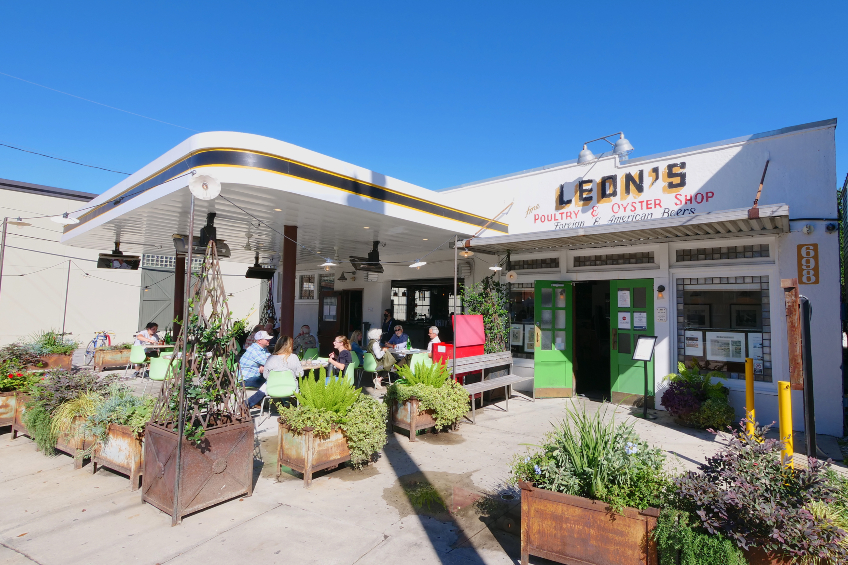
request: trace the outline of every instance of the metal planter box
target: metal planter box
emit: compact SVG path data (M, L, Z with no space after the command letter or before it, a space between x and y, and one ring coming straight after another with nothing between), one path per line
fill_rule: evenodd
M612 514L605 503L537 488L521 480L521 565L528 565L530 554L564 564L597 565L657 565L658 561L656 545L650 536L659 515L659 510L651 508L642 511L626 507L621 514Z
M252 421L207 429L201 447L196 446L184 438L181 451L182 469L180 484L180 516L195 512L233 498L252 495L253 480L254 427ZM177 434L173 430L149 423L145 430L142 487L142 500L169 514L173 514L176 465Z
M102 371L105 367L125 367L129 364L130 356L130 349L111 350L96 349L95 352L93 365L96 372Z
M346 439L340 429L334 429L326 439L322 439L314 435L311 427L304 428L303 433L297 434L280 421L278 427L278 460L277 477L279 478L282 472L283 465L303 474L304 487L310 487L313 473L322 470L335 467L346 461L350 460L350 453Z
M23 423L22 418L23 412L25 405L30 399L30 395L24 393L20 391L14 391L15 398L14 415L12 425L12 439L16 439L19 434L25 435L29 435L28 431Z
M432 410L421 412L419 409L419 400L416 398L411 398L403 403L395 402L392 407L392 426L410 431L409 432L409 441L416 441L416 433L421 430L435 428L435 421Z
M30 371L39 371L51 369L57 369L72 370L72 355L52 354L50 355L44 355L40 357L41 366L30 366L26 369Z
M68 433L61 433L57 439L56 449L74 457L74 469L78 469L82 468L84 461L83 451L91 448L94 442L94 438L90 436L84 437L75 437L73 432L83 425L85 418L78 416L74 418L72 426L72 432Z
M92 474L96 473L98 465L129 475L131 492L139 489L139 479L142 473L143 457L143 445L141 437L136 435L129 426L110 424L108 430L108 440L105 444L99 443L95 446L91 460Z
M10 426L13 424L16 410L16 397L17 391L11 391L9 392L4 392L0 393L0 427Z

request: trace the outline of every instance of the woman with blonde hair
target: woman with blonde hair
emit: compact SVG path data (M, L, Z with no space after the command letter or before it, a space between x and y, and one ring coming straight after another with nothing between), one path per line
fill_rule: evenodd
M343 336L337 336L333 343L334 351L329 354L328 363L338 371L338 374L342 379L349 364L352 363L351 344L347 337Z
M349 340L351 344L351 350L358 355L360 362L363 360L365 352L361 346L362 334L362 330L354 330L351 334Z
M303 375L303 369L299 358L293 352L293 341L291 337L283 334L278 340L273 353L266 361L264 365L264 372L266 379L271 371L291 370L296 378L301 378ZM248 400L248 406L254 406L259 404L265 395L265 383L263 383L258 391L251 396Z
M373 328L368 333L368 339L367 352L372 354L375 358L377 366L377 371L391 371L395 365L396 361L392 354L388 351L389 347L381 347L380 342L382 331L380 328ZM382 377L377 373L374 379L374 385L375 389L380 390L384 387L381 386Z

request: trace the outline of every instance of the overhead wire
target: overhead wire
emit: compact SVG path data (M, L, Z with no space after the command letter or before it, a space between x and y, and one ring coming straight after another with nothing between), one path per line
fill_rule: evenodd
M62 261L54 265L33 271L28 273L20 274L5 274L2 276L15 277L23 277L38 273L47 270L57 267L57 266L64 265L66 261Z
M157 122L176 127L190 131L199 132L199 130L164 121L109 105L73 94L50 87L9 74L8 73L0 72L0 74L20 81L62 94L118 111Z
M26 149L3 143L0 143L1 146L32 154L52 159L69 163L100 170L126 175L132 175L128 173L82 163L49 155Z

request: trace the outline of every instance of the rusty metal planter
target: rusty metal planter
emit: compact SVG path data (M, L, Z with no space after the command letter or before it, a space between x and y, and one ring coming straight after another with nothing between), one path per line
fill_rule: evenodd
M109 350L100 349L96 349L93 362L95 372L101 371L106 367L125 367L129 364L130 356L130 349Z
M311 484L313 473L322 470L335 467L346 461L350 461L350 452L348 447L347 440L340 429L334 429L327 438L323 439L313 435L313 428L307 427L299 434L293 431L278 419L278 459L277 478L281 475L283 465L303 474L304 486L308 488Z
M70 455L74 458L74 469L78 469L82 468L84 462L84 458L83 452L90 449L94 443L94 439L92 436L80 437L74 437L74 433L79 427L83 425L85 418L81 416L75 416L72 426L72 432L66 433L61 433L57 439L55 449Z
M27 371L41 371L51 369L57 369L72 370L72 355L54 354L44 355L40 357L41 366L31 366L27 367Z
M180 516L192 513L236 497L252 495L253 481L254 430L252 421L207 429L200 449L184 438L181 452L182 462L182 472L180 482ZM176 465L177 432L149 422L145 430L142 487L142 500L169 514L173 514Z
M402 403L396 401L392 407L392 426L410 431L409 432L409 441L416 441L416 433L421 430L425 430L431 428L435 428L435 421L432 410L422 411L419 410L419 400L416 398L410 398L406 402Z
M20 391L15 391L15 408L12 426L12 439L16 439L19 434L29 436L28 431L23 423L22 418L25 404L30 401L31 396Z
M104 444L99 442L94 448L91 460L92 474L96 473L98 465L129 475L131 492L139 489L139 479L141 475L143 463L143 445L141 437L134 434L131 427L122 425L110 424L108 430L108 441Z
M11 426L14 422L16 407L16 397L17 391L11 391L9 392L4 392L0 393L0 427Z
M537 488L521 480L521 565L528 565L530 555L542 557L559 563L589 565L657 565L658 561L656 545L650 536L659 515L659 510L651 508L642 511L625 507L621 514L612 514L605 503Z

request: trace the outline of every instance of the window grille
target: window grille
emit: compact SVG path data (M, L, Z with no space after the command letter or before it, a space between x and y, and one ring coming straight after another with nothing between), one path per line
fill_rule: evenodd
M729 260L752 258L770 257L769 244L760 244L758 245L745 245L721 247L681 249L676 250L676 262L702 261Z
M554 257L552 258L524 259L514 260L510 260L510 269L516 271L520 270L541 269L550 269L559 268L559 257Z
M574 256L573 261L573 267L577 268L581 267L600 266L628 265L635 264L653 264L655 263L653 250L646 252L622 253L599 255L592 255Z
M309 300L315 299L315 275L300 275L300 290L299 295L300 299Z

